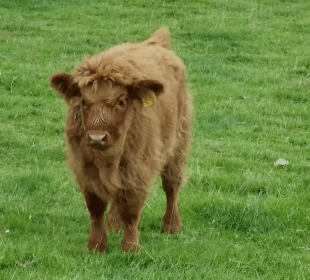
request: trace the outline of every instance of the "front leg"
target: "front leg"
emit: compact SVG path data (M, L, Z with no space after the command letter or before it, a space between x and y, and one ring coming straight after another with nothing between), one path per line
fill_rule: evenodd
M101 253L105 251L107 246L107 238L106 231L104 227L103 215L105 210L107 206L107 202L103 201L94 193L90 192L86 189L84 189L83 193L90 215L90 219L91 223L88 241L87 246L92 251Z
M119 214L124 224L124 232L122 242L122 250L126 252L130 251L134 252L139 250L139 236L138 227L143 207L146 197L146 192L140 191L131 190L125 189L127 190L120 190L117 197L116 202L116 206L119 212Z

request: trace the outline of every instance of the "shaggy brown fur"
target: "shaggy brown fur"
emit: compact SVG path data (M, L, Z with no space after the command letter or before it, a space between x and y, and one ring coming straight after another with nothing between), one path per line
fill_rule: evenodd
M124 227L122 251L138 251L138 224L147 193L150 180L155 174L160 174L167 201L166 211L163 220L163 232L168 233L178 233L180 228L180 219L177 204L177 198L183 177L183 166L187 159L189 134L192 117L190 100L186 94L185 75L185 65L169 48L169 36L167 28L161 28L149 39L139 44L122 44L91 57L86 57L76 68L72 75L61 73L51 76L50 85L65 98L68 108L66 127L68 161L83 194L90 214L91 225L88 243L89 249L100 252L105 251L107 242L106 229L117 229ZM156 94L156 103L145 108L142 104L145 98ZM111 203L106 223L104 225L103 216L109 202Z

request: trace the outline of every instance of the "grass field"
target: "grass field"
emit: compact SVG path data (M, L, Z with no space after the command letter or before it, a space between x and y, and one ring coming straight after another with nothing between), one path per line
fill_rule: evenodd
M255 279L310 279L310 149L310 2L299 0L233 0L128 1L44 0L1 0L0 9L0 279ZM161 219L165 205L164 194L160 187L153 187L142 216L140 239L141 248L139 254L121 253L120 244L121 234L108 234L108 251L101 256L88 252L86 245L89 225L88 214L84 201L67 168L63 151L65 146L63 133L65 113L65 105L49 87L49 74L59 71L70 71L82 57L126 41L136 42L146 39L161 25L169 26L174 51L184 60L187 67L189 88L194 94L195 112L192 153L188 165L190 178L180 195L179 203L182 220L182 230L178 236L161 235ZM274 162L281 158L290 162L287 166L275 166Z

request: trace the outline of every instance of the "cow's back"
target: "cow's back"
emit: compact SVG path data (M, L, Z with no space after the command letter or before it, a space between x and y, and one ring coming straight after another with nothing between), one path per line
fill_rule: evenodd
M141 73L148 71L152 72L151 76L158 78L163 85L164 89L163 93L158 96L155 104L144 108L135 114L126 141L125 156L129 154L135 157L134 161L139 168L144 170L144 174L153 175L155 171L160 171L171 157L175 154L183 129L189 130L191 119L190 106L190 101L186 95L185 74L185 68L183 62L171 51L158 46L146 46L142 43L138 45L131 45L119 46L124 56L138 67ZM128 153L127 149L132 150L134 153Z

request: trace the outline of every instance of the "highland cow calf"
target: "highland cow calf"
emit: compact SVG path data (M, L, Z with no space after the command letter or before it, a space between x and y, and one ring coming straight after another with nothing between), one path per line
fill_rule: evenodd
M122 44L91 57L86 57L76 68L72 75L61 73L51 76L50 85L65 98L68 108L66 128L68 162L75 175L86 202L90 215L91 224L88 242L88 249L102 253L107 247L106 229L117 230L123 226L122 251L138 251L138 225L151 178L158 174L161 175L163 188L166 194L167 204L163 220L163 232L168 233L178 233L180 229L180 219L177 204L177 198L183 177L183 166L186 161L188 152L188 143L191 121L191 102L186 94L185 75L185 68L182 62L169 48L169 37L167 28L161 28L149 39L139 44ZM103 216L109 202L111 203L106 223L104 225Z

